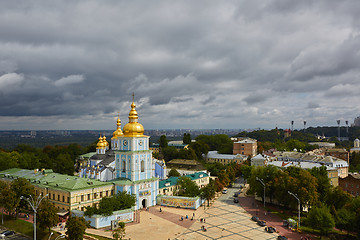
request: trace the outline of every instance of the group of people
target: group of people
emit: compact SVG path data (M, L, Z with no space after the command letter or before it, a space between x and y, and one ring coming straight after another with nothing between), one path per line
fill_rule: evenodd
M195 214L194 212L190 220L193 221L195 216ZM184 218L182 215L180 218L180 221L183 221L184 219ZM186 214L185 219L189 219L189 216L187 215Z

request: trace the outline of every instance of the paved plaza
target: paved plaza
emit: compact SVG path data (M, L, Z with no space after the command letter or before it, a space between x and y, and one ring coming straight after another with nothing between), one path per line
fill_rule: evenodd
M215 201L213 205L202 214L201 218L205 218L206 222L204 223L197 221L178 237L175 239L230 239L255 239L259 240L272 239L276 239L278 235L275 233L269 233L265 232L264 227L260 227L254 222L250 220L251 215L238 205L232 205L222 201ZM206 232L201 229L203 225L207 228Z

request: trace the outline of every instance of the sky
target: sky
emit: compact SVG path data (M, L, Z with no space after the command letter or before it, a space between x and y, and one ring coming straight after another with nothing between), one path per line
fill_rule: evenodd
M115 1L61 1L1 0L0 5L0 130L96 129L101 130L116 129L116 120L119 111L123 126L127 123L133 92L140 123L147 129L165 129L178 128L195 129L220 128L224 129L275 128L290 128L290 122L294 120L294 128L303 128L303 121L307 120L307 126L336 126L338 118L342 125L360 115L360 0L318 0L288 1L282 0L220 1L216 0L162 1L153 0Z

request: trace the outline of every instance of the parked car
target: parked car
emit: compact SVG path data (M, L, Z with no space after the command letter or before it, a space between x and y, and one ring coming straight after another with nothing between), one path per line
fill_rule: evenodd
M7 230L5 231L0 234L0 238L3 239L8 236L16 234L14 233L16 232L9 230Z
M278 236L277 239L280 240L288 240L288 238L284 236Z
M225 189L221 192L224 194L228 193L227 192L227 190Z
M234 193L234 197L238 197L238 193Z
M256 222L260 221L258 220L260 219L256 216L252 216L251 220L255 221Z
M263 227L266 226L266 222L261 220L257 222L258 225Z
M238 198L234 198L234 203L239 203L239 202Z
M269 233L273 233L277 231L276 230L274 227L265 227L265 231Z

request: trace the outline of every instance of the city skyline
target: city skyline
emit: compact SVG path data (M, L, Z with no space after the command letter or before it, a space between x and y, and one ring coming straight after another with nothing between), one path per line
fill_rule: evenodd
M181 1L177 2L149 1L72 1L68 2L28 1L14 2L9 0L0 2L0 119L0 130L52 130L115 129L119 111L123 127L127 122L133 92L140 123L147 129L258 129L291 128L291 121L295 121L293 129L302 129L306 120L306 127L327 126L337 126L336 120L341 120L340 125L346 126L345 121L349 121L349 127L360 114L359 97L360 55L360 22L357 16L360 8L360 2L352 1L257 1L224 2L212 1Z

